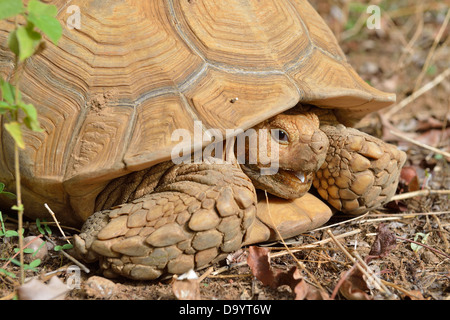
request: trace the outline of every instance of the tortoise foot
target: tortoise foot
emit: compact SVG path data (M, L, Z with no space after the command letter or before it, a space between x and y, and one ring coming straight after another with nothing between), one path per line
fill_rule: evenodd
M340 124L336 126L325 125L320 128L326 133L330 141L330 145L326 159L320 170L316 173L313 184L322 198L326 200L335 208L350 214L358 215L380 206L389 201L391 197L395 194L401 169L406 160L406 154L395 146L352 128L347 128Z
M284 240L293 237L305 232L310 231L326 223L331 217L333 213L329 206L312 194L308 193L299 198L290 200L279 198L267 193L268 201L263 193L258 193L257 218L254 225L249 231L245 243L247 245L266 241L279 240L281 236Z
M197 269L224 257L229 253L241 247L247 229L254 222L256 207L256 194L251 181L237 168L230 165L206 164L195 165L180 165L169 174L155 192L132 201L95 214L95 218L90 218L83 227L83 231L76 241L77 250L89 258L98 257L105 276L111 277L119 275L138 280L153 280L165 274L181 274L193 269Z

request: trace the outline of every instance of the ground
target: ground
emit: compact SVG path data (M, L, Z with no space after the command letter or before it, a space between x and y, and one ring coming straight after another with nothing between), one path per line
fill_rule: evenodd
M263 251L245 248L241 256L234 259L235 266L215 265L198 272L199 280L185 281L170 279L153 282L139 282L116 278L111 282L96 276L96 265L88 265L92 272L88 275L81 271L81 286L66 293L66 299L172 300L185 294L204 300L284 300L329 298L338 299L409 299L450 300L450 207L449 200L450 180L449 158L450 115L448 95L450 84L448 80L450 50L447 24L449 20L448 6L440 1L417 2L412 0L359 2L314 0L313 4L333 30L349 60L362 78L381 90L397 93L397 105L368 117L359 125L360 129L397 145L409 155L399 186L398 195L416 191L421 195L395 200L386 206L355 219L337 213L326 226L293 239L286 240L286 246L282 243L268 244ZM34 271L26 271L26 277L39 276L43 279L46 274L73 263L58 252L50 250L49 258L41 263ZM344 250L357 253L365 260L377 250L382 255L367 262L370 269L385 287L380 289L368 278L363 278ZM13 299L17 292L17 280L0 272L0 299ZM366 9L369 4L377 4L381 10L380 29L369 29L365 23ZM2 261L14 255L14 238L0 237L0 250ZM335 236L346 235L338 241L344 249L330 239L329 230ZM7 229L18 229L13 219L4 222ZM34 233L36 229L31 221L25 227L27 233ZM10 263L6 270L18 276L17 267ZM58 231L54 229L52 239L60 245L64 244L58 237ZM59 276L64 282L70 278L71 273L60 272ZM430 151L426 146L431 146L448 153ZM267 250L271 254L270 269L267 265ZM407 137L420 142L421 146L408 142ZM111 288L110 292L97 289L103 286ZM411 240L425 244L418 248ZM181 281L187 286L180 289ZM316 244L306 249L306 244ZM392 133L395 128L400 136Z

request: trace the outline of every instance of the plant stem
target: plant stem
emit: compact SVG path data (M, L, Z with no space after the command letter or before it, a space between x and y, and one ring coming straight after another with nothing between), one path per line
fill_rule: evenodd
M19 148L16 142L15 144L14 150L15 160L14 158L15 163L15 172L16 188L17 202L18 212L17 210L18 218L18 231L19 239L20 261L20 283L23 284L24 282L24 264L23 241L23 236L22 232L23 226L23 214L21 194L20 174L19 159Z
M24 270L24 263L23 240L23 236L22 232L23 226L23 207L21 195L21 181L20 168L19 147L16 141L14 144L14 155L15 173L16 193L17 199L18 229L20 260L20 283L23 284L25 279ZM19 60L16 56L15 71L15 102L17 106L19 102L19 80L20 76L19 65ZM19 116L17 110L14 115L16 122ZM17 25L17 19L16 22Z

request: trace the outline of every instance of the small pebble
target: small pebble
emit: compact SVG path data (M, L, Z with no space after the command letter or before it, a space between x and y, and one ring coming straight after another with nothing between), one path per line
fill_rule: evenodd
M33 253L25 253L24 256L24 262L29 263L34 260L39 259L43 262L48 256L48 252L47 245L42 243L46 242L40 238L34 239L37 237L35 236L29 236L24 238L24 246L25 246L32 241L34 241L26 248L30 248L33 252ZM38 248L40 250L39 251L35 253L34 253Z
M116 289L116 284L110 280L102 277L96 276L91 276L83 285L83 289L87 296L92 297L98 299L108 299L115 293Z

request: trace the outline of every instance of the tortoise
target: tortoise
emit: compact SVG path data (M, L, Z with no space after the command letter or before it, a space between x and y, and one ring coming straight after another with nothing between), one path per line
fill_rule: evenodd
M395 95L377 90L361 79L347 61L333 34L312 6L306 0L195 0L115 1L75 0L69 3L80 9L80 29L65 28L58 46L51 44L24 64L20 88L25 99L37 107L43 133L25 132L27 147L21 152L22 183L25 212L30 218L49 216L43 203L48 203L62 224L84 227L74 240L76 251L88 261L98 260L106 276L123 276L134 279L156 279L165 274L177 274L212 263L245 245L282 237L295 236L325 223L336 210L359 215L388 201L395 192L400 170L407 156L394 146L351 127L368 114L386 107L395 102ZM259 140L267 142L269 154L278 148L277 171L262 174L269 166L258 157L254 163L246 162L253 150L249 143L240 148L235 142L251 128ZM12 139L1 130L0 180L13 190ZM0 75L12 78L13 57L7 50L7 35L13 25L4 21L0 25ZM216 156L220 148L199 161L190 155L202 154L211 146L221 145L233 156L224 160ZM64 26L71 14L66 1L54 1ZM180 131L202 139L176 140L173 134ZM182 162L174 161L173 150L188 150ZM7 199L0 198L3 207L10 205ZM312 184L318 194L308 192ZM243 154L244 162L237 161Z

